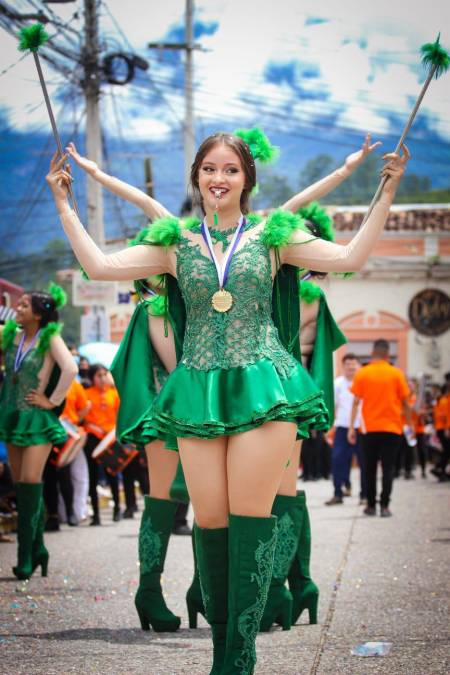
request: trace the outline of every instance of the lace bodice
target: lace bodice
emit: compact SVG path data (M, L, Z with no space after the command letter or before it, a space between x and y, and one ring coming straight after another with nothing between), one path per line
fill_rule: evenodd
M14 362L18 345L14 345L13 347L6 350L5 357L6 376L3 385L2 400L2 404L18 410L32 410L34 406L26 402L25 396L32 390L37 390L39 386L39 373L42 367L44 359L44 355L35 349L30 350L23 361L18 372L14 374Z
M182 361L186 366L204 370L216 368L231 368L249 365L263 358L270 358L281 375L286 376L295 366L295 360L284 348L279 339L278 332L272 320L272 273L269 249L262 243L260 233L255 233L233 254L226 288L233 296L233 306L228 312L220 313L214 310L210 300L219 287L216 270L213 261L202 252L201 246L183 235L177 249L177 276L186 306L187 318Z

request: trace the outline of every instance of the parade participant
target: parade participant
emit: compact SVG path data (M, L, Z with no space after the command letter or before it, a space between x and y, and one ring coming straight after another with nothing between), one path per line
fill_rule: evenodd
M433 407L433 416L434 426L441 445L442 453L440 458L432 472L442 482L447 480L446 468L450 457L450 401L450 382L448 378L445 384L441 387L441 391L438 395L435 403Z
M305 491L297 491L297 473L300 460L301 441L295 444L294 451L277 492L272 511L278 518L278 536L274 559L274 570L267 601L260 627L263 631L268 631L274 622L280 623L285 630L296 623L304 610L308 610L310 623L317 623L317 613L319 590L310 575L311 531ZM303 280L299 282L300 298L300 341L301 361L323 393L331 424L334 411L333 373L333 352L345 343L346 339L335 322L328 307L323 290L313 281ZM331 219L323 208L315 202L298 211L305 218L310 231L325 240L333 242L334 236ZM314 279L326 276L312 272L308 275ZM289 592L285 586L286 578L289 583Z
M389 343L383 339L377 339L374 344L371 363L359 369L354 377L350 390L354 395L348 439L351 444L357 443L356 421L360 404L362 400L362 415L366 432L363 436L362 441L366 469L367 505L363 512L370 517L376 515L376 489L378 460L382 465L382 490L380 498L380 515L385 518L392 515L389 507L396 457L403 431L402 416L403 412L410 427L412 428L411 412L408 401L410 394L406 379L402 371L389 363Z
M64 291L58 286L51 284L48 291L29 291L22 295L17 306L16 321L6 322L2 335L2 345L6 363L5 378L0 395L0 439L6 442L13 479L16 483L18 516L18 564L12 570L19 579L29 579L36 567L41 566L42 575L47 576L49 554L44 543L44 529L45 511L42 496L43 488L42 475L45 464L53 445L65 441L66 433L58 419L58 410L77 371L76 364L60 335L62 326L58 321L58 309L65 304L66 298Z
M89 409L84 418L84 427L88 435L84 447L89 473L89 493L93 514L90 525L95 526L101 525L97 491L97 487L99 480L99 463L91 456L99 443L109 432L115 428L117 414L119 406L119 398L116 388L110 384L110 375L107 369L101 364L92 364L89 369L89 378L93 385L85 390L86 395L90 405ZM112 494L114 504L113 511L113 521L117 523L120 519L119 485L117 476L105 472L106 478Z
M361 268L381 232L409 154L405 147L403 156L390 153L382 173L388 177L380 199L358 234L345 247L323 241L304 231L302 219L289 213L275 212L264 222L248 214L248 197L256 182L254 161L257 156L238 135L215 134L202 143L191 170L193 187L206 215L200 228L182 229L177 219L164 219L144 244L108 256L101 252L88 235L67 202L67 188L72 176L63 168L67 158L53 159L47 179L67 234L80 263L91 278L107 280L145 279L154 274L167 273L178 280L187 312L182 359L167 380L148 413L145 429L149 436L175 432L197 524L196 543L200 575L208 619L212 626L215 653L212 673L252 673L256 662L255 639L270 583L276 537L276 518L270 515L273 501L297 433L306 435L311 424L327 426L326 409L318 389L296 358L282 346L272 320L272 282L280 264L320 271L353 271ZM209 228L214 222L216 229L232 238L225 270L219 248L212 245Z

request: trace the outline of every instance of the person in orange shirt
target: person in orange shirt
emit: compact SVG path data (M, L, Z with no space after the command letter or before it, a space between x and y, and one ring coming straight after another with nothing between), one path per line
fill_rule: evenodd
M86 389L85 392L91 406L84 419L84 426L88 434L84 449L88 464L89 474L89 493L93 514L90 525L101 525L100 520L97 489L99 478L99 464L92 458L92 454L103 437L115 427L117 414L120 402L116 388L111 383L109 372L102 364L92 364L89 370L89 374L92 386ZM113 519L116 523L120 519L119 485L117 476L113 476L106 472L106 477L112 493L114 504Z
M45 531L60 531L60 519L58 513L58 486L63 498L66 511L68 525L73 526L78 525L78 519L74 511L74 491L71 472L71 463L61 467L55 466L53 453L47 460L43 478L44 486L44 498L47 514L45 526ZM83 386L75 379L71 384L66 396L64 410L59 418L65 418L77 426L90 407ZM59 448L64 447L64 442L55 446Z
M440 481L444 481L448 479L446 469L450 456L450 374L446 374L446 384L443 385L441 395L437 400L433 408L433 414L434 426L442 448L442 453L441 458L432 473L438 477Z
M355 422L360 401L362 401L362 413L366 430L362 440L362 446L366 461L366 478L368 505L364 510L365 514L371 516L376 515L376 496L377 466L380 459L382 466L382 492L380 497L381 517L392 516L389 506L395 463L403 431L402 411L409 425L412 429L412 419L408 399L410 394L406 379L402 371L389 363L389 343L383 339L378 339L374 344L371 363L361 368L355 375L350 391L355 395L348 438L351 443L356 443Z

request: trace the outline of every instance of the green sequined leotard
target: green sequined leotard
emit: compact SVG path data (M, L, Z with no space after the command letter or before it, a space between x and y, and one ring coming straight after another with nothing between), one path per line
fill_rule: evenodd
M293 421L297 423L299 436L307 438L309 425L324 429L327 425L327 413L321 393L301 364L284 348L272 319L272 282L270 252L259 231L255 231L233 256L226 287L233 295L233 307L226 313L216 313L211 304L212 295L218 290L217 272L212 261L202 253L201 246L182 234L177 247L177 278L186 308L186 325L182 355L178 366L170 375L143 422L142 433L146 442L167 433L182 437L200 437L209 438L241 432L258 426L269 420Z
M45 354L34 348L29 351L17 373L14 373L14 362L18 346L12 343L5 351L5 377L0 394L0 440L22 447L48 443L57 444L66 441L66 433L57 416L52 410L45 410L27 403L26 396L31 390L38 388L39 380L38 376L43 364Z

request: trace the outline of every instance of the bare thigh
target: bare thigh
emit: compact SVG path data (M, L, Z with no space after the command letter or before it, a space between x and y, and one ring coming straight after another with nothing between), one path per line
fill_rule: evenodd
M176 474L179 458L179 454L175 451L166 449L162 441L158 440L146 445L145 446L148 466L150 487L150 496L159 499L170 499L170 489Z
M298 469L300 461L301 446L303 442L299 441L295 443L290 460L289 465L283 474L281 482L277 494L289 496L295 496L297 492Z
M226 461L228 437L220 437L215 439L178 438L178 446L185 477L197 524L203 528L219 528L228 526L228 516L229 512L227 486L227 468Z
M228 491L230 512L236 515L245 515L257 517L266 517L270 515L274 499L287 463L291 456L296 434L296 423L270 421L255 429L229 437L227 457Z
M22 462L22 455L24 448L8 443L7 446L9 464L14 482L18 482L20 479L20 474Z
M169 373L173 371L177 364L174 334L170 322L167 322L168 336L165 336L164 318L149 316L149 332L152 345L164 366Z
M22 460L19 481L27 483L34 483L41 482L43 472L46 462L51 450L51 444L42 444L38 445L34 445L23 448Z

